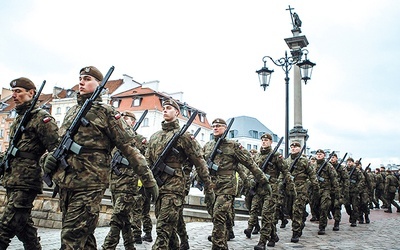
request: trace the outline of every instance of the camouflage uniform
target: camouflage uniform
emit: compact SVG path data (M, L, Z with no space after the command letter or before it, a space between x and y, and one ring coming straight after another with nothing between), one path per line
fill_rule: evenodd
M94 231L97 225L99 215L100 203L106 189L109 185L109 176L111 156L111 150L116 146L127 159L146 187L154 187L156 183L144 157L134 145L132 132L128 128L127 123L123 120L118 112L111 106L100 102L102 97L99 97L88 112L85 117L90 122L89 126L80 126L73 140L82 147L80 155L69 153L66 158L68 165L67 169L58 168L57 172L54 174L53 179L60 188L60 206L62 213L62 224L61 239L62 249L97 249L96 240L94 236ZM77 100L78 105L73 106L67 113L60 129L61 136L63 136L87 98L93 94L78 95Z
M276 227L277 222L277 218L276 216L278 207L277 206L279 195L279 186L278 179L280 174L283 174L285 180L288 186L292 186L294 190L294 184L289 172L286 162L280 153L276 152L272 157L270 164L268 164L264 172L269 177L269 181L272 190L272 194L269 193L263 185L257 185L256 194L253 198L252 205L250 212L253 218L259 211L258 205L261 200L261 228L258 246L265 246L266 242L271 246L279 240ZM259 153L255 157L256 164L261 168L267 157L272 151L271 145L270 147L261 148ZM247 229L252 229L255 223L249 219Z
M359 209L360 205L360 190L364 185L365 179L362 173L359 169L356 168L356 166L347 165L347 169L349 173L349 179L350 183L349 188L349 199L348 204L345 205L346 211L349 216L350 216L349 221L350 222L352 227L356 227L356 222L359 217L360 213ZM353 166L354 168L354 173L353 170ZM347 162L349 163L349 159Z
M292 242L297 242L299 237L302 235L302 231L305 225L306 215L306 206L308 202L309 198L308 191L310 187L316 192L319 192L319 184L316 178L315 172L308 162L308 158L301 156L294 167L291 173L294 179L295 187L297 195L293 205L292 229L293 233ZM296 154L291 154L286 163L290 166L296 157L298 157L298 153Z
M388 209L384 211L388 213L392 213L392 209L391 207L392 205L396 207L397 208L397 212L400 213L400 207L394 199L395 199L395 195L396 191L399 187L399 180L393 175L391 171L387 171L387 173L385 181L385 187L384 191L387 198L387 202Z
M341 219L341 211L342 205L348 202L349 198L349 185L350 185L348 172L345 166L340 165L340 167L338 162L333 163L331 162L332 165L335 169L337 173L338 182L340 191L340 195L332 194L332 199L334 196L334 199L332 203L332 208L331 210L333 215L334 221L334 231L338 231L339 230L339 226Z
M379 204L379 200L381 200L383 202L383 206L388 204L384 196L384 192L385 182L383 174L379 171L375 176L376 184L375 194L377 202L377 205L374 207L379 209L380 208Z
M238 142L232 140L224 139L219 148L221 153L216 155L214 162L218 167L218 171L210 177L215 185L214 189L216 198L213 208L213 219L212 244L212 249L228 249L227 240L229 236L226 226L226 223L229 218L229 213L232 213L232 209L234 198L237 193L237 182L235 176L237 168L239 163L250 170L258 180L264 183L266 182L266 178L262 172L253 161L249 152L242 147ZM208 159L219 137L215 137L214 139L206 143L203 148L207 160Z
M1 219L0 230L0 249L6 249L12 238L16 235L19 240L23 242L25 249L42 249L37 234L37 230L34 226L31 215L31 211L33 207L33 202L37 195L42 192L42 173L38 161L41 155L47 150L51 150L57 146L58 138L58 128L54 119L48 112L40 108L38 103L33 110L31 119L27 124L20 140L14 145L18 149L19 155L10 159L9 163L10 168L4 174L2 184L6 189L7 202ZM10 140L14 136L16 128L20 122L26 110L30 108L31 102L20 105L16 107L17 116L10 127Z
M359 223L362 224L364 223L364 219L365 217L365 222L368 223L370 222L369 216L370 212L370 208L369 206L372 201L370 193L370 191L373 187L373 182L374 182L371 178L371 176L366 173L365 170L361 169L362 174L363 173L365 181L364 183L365 185L361 188L360 197L360 206Z
M164 183L160 188L160 195L156 202L155 213L157 220L156 230L157 234L157 238L152 248L153 250L166 249L179 249L179 241L177 235L177 230L179 217L183 204L185 193L186 179L182 168L188 159L195 165L198 174L205 184L205 192L212 192L210 185L211 183L208 172L207 165L204 159L199 143L187 132L179 138L176 147L180 154L171 154L167 156L166 164L175 170L175 175L171 176L167 174L161 174L160 178ZM175 133L179 132L180 128L178 120L167 123L164 120L161 124L163 129L151 135L146 153L146 157L151 167L155 163L159 156Z
M115 249L119 242L121 231L125 249L130 250L128 249L135 250L134 243L139 238L141 243L141 228L137 223L131 224L131 222L136 222L138 218L140 222L141 210L140 198L138 196L138 175L133 170L134 167L120 164L115 167L120 171L119 176L113 169L110 174L110 189L112 196L113 208L113 212L110 223L110 230L105 239L102 248L105 249ZM144 144L146 141L143 136L139 135L134 131L131 131L134 135L135 144L144 154L145 150L145 146ZM115 153L117 150L114 150L114 155Z
M317 178L319 182L320 190L319 197L320 195L319 204L319 215L320 213L319 222L319 230L318 235L325 234L325 229L327 225L327 216L330 211L332 194L334 194L336 200L336 195L340 195L339 184L338 185L337 175L336 171L331 164L328 162L318 175L318 170L317 171ZM325 163L325 159L317 159L316 165L316 169L320 169L320 166Z

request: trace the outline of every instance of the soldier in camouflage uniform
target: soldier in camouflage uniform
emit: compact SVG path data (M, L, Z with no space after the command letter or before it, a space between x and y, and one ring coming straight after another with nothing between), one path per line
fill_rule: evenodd
M375 195L377 202L377 203L375 207L377 209L380 209L379 200L381 200L383 204L382 206L386 205L387 203L387 202L384 196L384 191L385 181L380 169L378 168L376 168L375 173L376 187L375 191Z
M122 163L116 164L110 173L110 190L112 195L113 207L113 212L110 223L110 230L105 239L102 248L105 249L115 249L119 242L121 231L125 249L130 250L128 249L135 250L134 243L142 243L141 236L141 227L135 223L141 216L141 204L139 204L138 189L138 175L133 171L133 167L129 167L127 160L125 165ZM127 111L121 113L121 115L127 123L130 130L135 124L136 118L133 112ZM135 144L143 155L145 151L145 138L132 130L132 132L135 136ZM114 150L114 154L121 155L120 151ZM131 220L134 224L131 225Z
M399 187L399 181L396 176L393 175L392 171L388 169L387 171L386 169L387 174L385 180L385 186L384 191L387 198L387 208L384 212L388 213L392 213L392 205L396 207L397 209L397 213L400 213L400 207L398 203L394 200L396 191Z
M66 158L67 168L58 167L58 163L52 152L45 157L43 167L44 172L53 176L55 183L59 186L60 204L62 215L61 249L97 249L94 233L99 217L100 203L106 189L109 185L109 176L111 156L111 151L115 146L125 156L133 169L139 176L149 194L156 198L158 194L158 187L144 157L134 145L133 133L128 129L128 125L117 111L111 106L101 102L100 95L85 116L90 123L86 126L80 126L77 132L73 137L74 142L82 146L80 153L76 154L69 152ZM79 92L77 96L77 104L69 109L60 128L60 136L64 135L84 103L90 97L103 79L103 75L95 66L83 67L79 72Z
M340 189L340 195L332 194L332 199L334 198L331 209L333 216L334 220L334 224L333 231L339 231L339 226L341 219L341 210L342 206L345 202L349 200L349 185L350 185L348 172L346 167L341 165L339 165L337 154L333 154L333 155L330 160L330 162L335 169L337 173L339 187Z
M359 209L360 205L360 190L362 186L364 186L365 179L362 173L356 166L353 158L349 158L346 160L347 164L347 170L349 173L349 183L350 181L349 190L349 199L347 204L345 204L346 211L349 216L350 216L349 221L351 223L351 227L355 227L357 226L356 222L359 217L360 213Z
M319 192L319 184L316 177L314 169L310 165L307 158L301 155L300 157L295 165L289 169L293 178L297 195L293 205L293 209L292 228L293 234L291 240L291 242L297 243L302 234L302 231L305 225L305 221L307 216L306 208L309 198L308 190L311 188L315 192ZM299 156L301 149L301 144L295 141L291 143L290 147L291 151L290 157L287 158L287 162L288 166L292 166L294 160Z
M271 158L269 165L268 163L264 172L268 177L271 189L269 189L262 185L258 185L255 190L256 195L253 198L250 214L256 214L259 209L257 206L259 204L259 200L262 200L261 217L261 225L260 238L258 244L253 248L258 250L265 249L268 240L268 246L273 247L279 240L277 233L276 225L278 221L276 216L278 207L277 209L279 186L278 179L281 173L284 177L283 178L289 187L290 185L294 191L294 184L289 172L288 167L283 157L280 153L276 152ZM272 146L272 136L269 134L265 134L261 136L261 146L260 151L255 158L255 162L260 169L268 156L273 152ZM255 223L255 222L249 219L248 223L248 227L244 232L248 239Z
M318 235L324 235L327 224L328 212L329 214L330 210L332 199L332 195L336 200L336 195L340 195L339 185L338 183L336 170L333 167L328 161L324 168L320 172L318 176L318 171L325 162L325 152L321 149L316 150L316 157L317 159L316 164L317 174L317 178L319 182L320 190L320 198L319 203L320 211L319 224L319 228Z
M364 218L365 216L365 220L369 223L369 215L370 211L369 206L370 199L369 194L370 181L367 177L361 163L357 160L355 163L358 170L359 169L364 177L364 181L362 185L360 185L359 193L360 197L359 212L359 216L357 219L359 222L359 224L364 224Z
M177 234L179 215L184 204L183 203L185 192L186 179L183 170L184 165L188 160L193 163L199 176L205 184L204 188L205 192L205 203L212 204L215 198L208 171L207 164L204 159L200 145L188 131L180 137L174 147L179 153L172 153L166 156L165 164L172 168L176 173L172 176L163 172L155 178L160 178L163 183L160 187L160 195L155 206L155 213L157 220L156 230L157 234L156 240L152 248L153 250L168 249L179 249L179 242ZM178 116L180 112L179 105L172 99L168 99L162 103L164 120L161 124L163 129L151 135L146 153L146 157L149 163L152 167L158 159L167 144L174 135L180 131Z
M6 249L14 236L17 236L20 241L22 241L25 249L42 249L37 234L37 230L32 220L31 213L33 206L33 202L37 195L42 192L42 173L38 161L41 155L47 150L51 150L57 146L58 138L58 128L54 119L48 112L40 108L37 102L31 113L31 117L26 126L19 141L14 145L18 151L15 157L12 155L8 163L9 167L4 173L2 184L6 190L6 196L7 200L1 220L0 227L0 249ZM14 136L17 128L26 111L32 106L31 102L36 92L36 88L33 82L29 78L22 77L11 81L10 85L12 89L12 97L16 106L16 110L17 116L14 120L10 128L10 141Z
M266 177L253 161L249 152L242 147L241 144L233 140L225 138L219 147L220 153L216 155L214 162L218 167L218 171L210 177L215 185L215 192L216 198L215 203L212 207L213 215L212 250L223 250L228 249L227 240L229 236L226 226L226 223L232 210L233 201L237 191L237 182L235 177L237 168L239 163L250 170L254 175L257 181L268 186ZM224 133L227 128L225 120L217 117L212 123L214 139L206 143L203 148L207 160L214 149L215 144Z

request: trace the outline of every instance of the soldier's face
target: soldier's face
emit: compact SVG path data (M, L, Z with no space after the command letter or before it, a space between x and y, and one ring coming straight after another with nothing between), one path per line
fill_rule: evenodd
M336 156L332 156L330 160L330 162L335 163L336 163L338 159L337 158Z
M271 146L272 142L273 141L267 138L262 138L261 140L262 142L261 147L266 148L270 146Z
M220 136L224 133L226 129L226 125L222 124L219 124L217 123L212 125L213 131L213 135L216 137Z
M80 75L79 78L79 92L81 95L93 93L96 89L99 84L99 81L95 78L89 75Z
M170 122L175 121L179 113L173 106L169 105L164 105L163 108L163 117L166 122Z
M317 160L321 160L325 158L325 154L321 153L317 153L316 156Z
M291 146L290 145L291 154L296 154L300 152L301 148L298 146L293 146L295 145Z
M129 126L133 127L136 121L132 117L128 116L123 116L124 120L126 121Z
M12 96L14 103L18 106L24 103L29 101L33 99L34 93L35 93L33 89L29 90L24 89L26 88L17 87L16 88L12 88Z

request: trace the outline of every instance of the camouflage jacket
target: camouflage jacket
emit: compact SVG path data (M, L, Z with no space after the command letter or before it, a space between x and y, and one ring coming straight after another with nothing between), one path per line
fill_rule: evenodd
M19 151L28 153L37 156L37 160L24 158L19 156L11 159L9 163L10 167L10 171L5 172L2 184L6 188L29 189L41 192L43 187L42 178L42 172L38 162L41 155L43 155L46 150L52 150L57 146L58 140L58 128L54 118L46 111L42 109L37 105L32 111L32 115L31 119L27 124L21 138L15 146L17 147ZM10 129L10 137L11 141L22 118L26 110L30 107L30 103L19 105L16 110L18 115L13 122Z
M115 171L111 171L110 176L110 191L114 193L129 193L137 196L139 190L138 183L139 177L133 169L133 166L127 166L119 163L118 170L120 171L120 175L117 175ZM134 135L134 141L136 146L142 154L144 154L147 146L145 137L132 130L132 132ZM113 157L117 150L117 149L113 149Z
M198 175L205 184L205 191L208 192L212 190L210 185L211 183L206 163L203 156L203 153L199 144L188 131L186 133L180 136L174 148L178 150L178 154L171 153L167 157L165 164L166 164L175 170L175 175L173 176L163 173L159 176L164 183L159 190L160 194L173 193L181 196L185 196L185 186L187 179L182 169L187 165L189 160L195 167ZM153 170L153 165L157 160L167 144L173 136L176 133L180 131L179 121L177 120L166 124L165 120L161 123L162 127L162 130L158 131L151 136L148 143L148 147L146 153L146 159Z
M310 182L313 188L314 187L319 187L319 184L317 180L316 175L314 170L309 163L307 158L303 156L301 156L294 167L291 173L291 174L294 178L294 182L296 186L298 186L302 185L306 182ZM292 154L285 160L287 161L287 165L290 167L295 158L299 155L297 154ZM308 191L306 190L302 190L306 192Z
M293 179L291 178L287 163L281 154L277 152L272 158L271 162L267 166L264 172L272 187L273 191L277 191L278 185L280 181L279 179L285 180L287 190L295 190ZM259 152L255 155L254 159L259 169L262 171L261 168L267 157L272 151L271 146L266 148L261 148ZM258 185L256 192L258 194L269 194L263 185Z
M145 187L150 187L155 185L155 180L150 170L144 157L134 145L134 135L128 128L127 124L117 111L111 106L100 102L102 97L99 97L85 116L89 122L89 126L80 126L77 132L73 137L74 142L82 146L82 152L78 155L70 152L66 158L67 162L69 166L64 170L61 168L54 174L53 179L61 188L69 188L79 190L87 190L103 188L108 188L109 184L109 176L111 156L111 150L116 146L127 159L135 172L139 175ZM83 95L78 95L77 100L78 104L74 106L67 112L60 130L60 136L64 135L87 98L90 98L91 94Z
M212 180L215 185L215 195L231 195L235 196L237 189L236 172L238 168L238 164L242 164L243 166L247 168L255 175L257 180L261 179L263 175L262 171L259 169L253 160L249 152L242 147L240 143L232 140L224 139L221 144L219 148L221 153L216 155L214 162L218 167L218 170L216 174L211 176ZM206 143L203 148L205 155L206 159L208 159L213 150L218 139L216 136L214 139Z
M350 186L349 187L349 193L360 193L365 185L365 179L363 174L356 166L352 176L351 174L353 167L348 166L347 169L349 173Z
M337 174L338 182L340 189L342 195L348 194L349 190L350 183L349 179L349 175L346 167L342 165L338 166L339 163L338 162L334 164L332 164L333 166L336 170Z
M339 184L338 182L337 173L336 171L330 162L328 162L317 177L318 181L319 179L319 184L321 192L328 190L332 193L336 194L340 194ZM318 160L318 158L315 165L316 174L317 172L320 167L325 161L325 159Z
M380 190L384 190L385 181L381 173L378 173L376 174L375 175L376 189Z
M388 173L386 176L385 181L385 187L384 192L387 193L395 193L397 189L399 186L399 181L396 176L395 177L392 173Z

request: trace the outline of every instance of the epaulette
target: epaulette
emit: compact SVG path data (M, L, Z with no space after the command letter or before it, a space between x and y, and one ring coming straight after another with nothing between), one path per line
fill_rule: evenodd
M47 122L51 121L51 117L47 117L49 116L46 117L41 120L45 123L49 123Z

